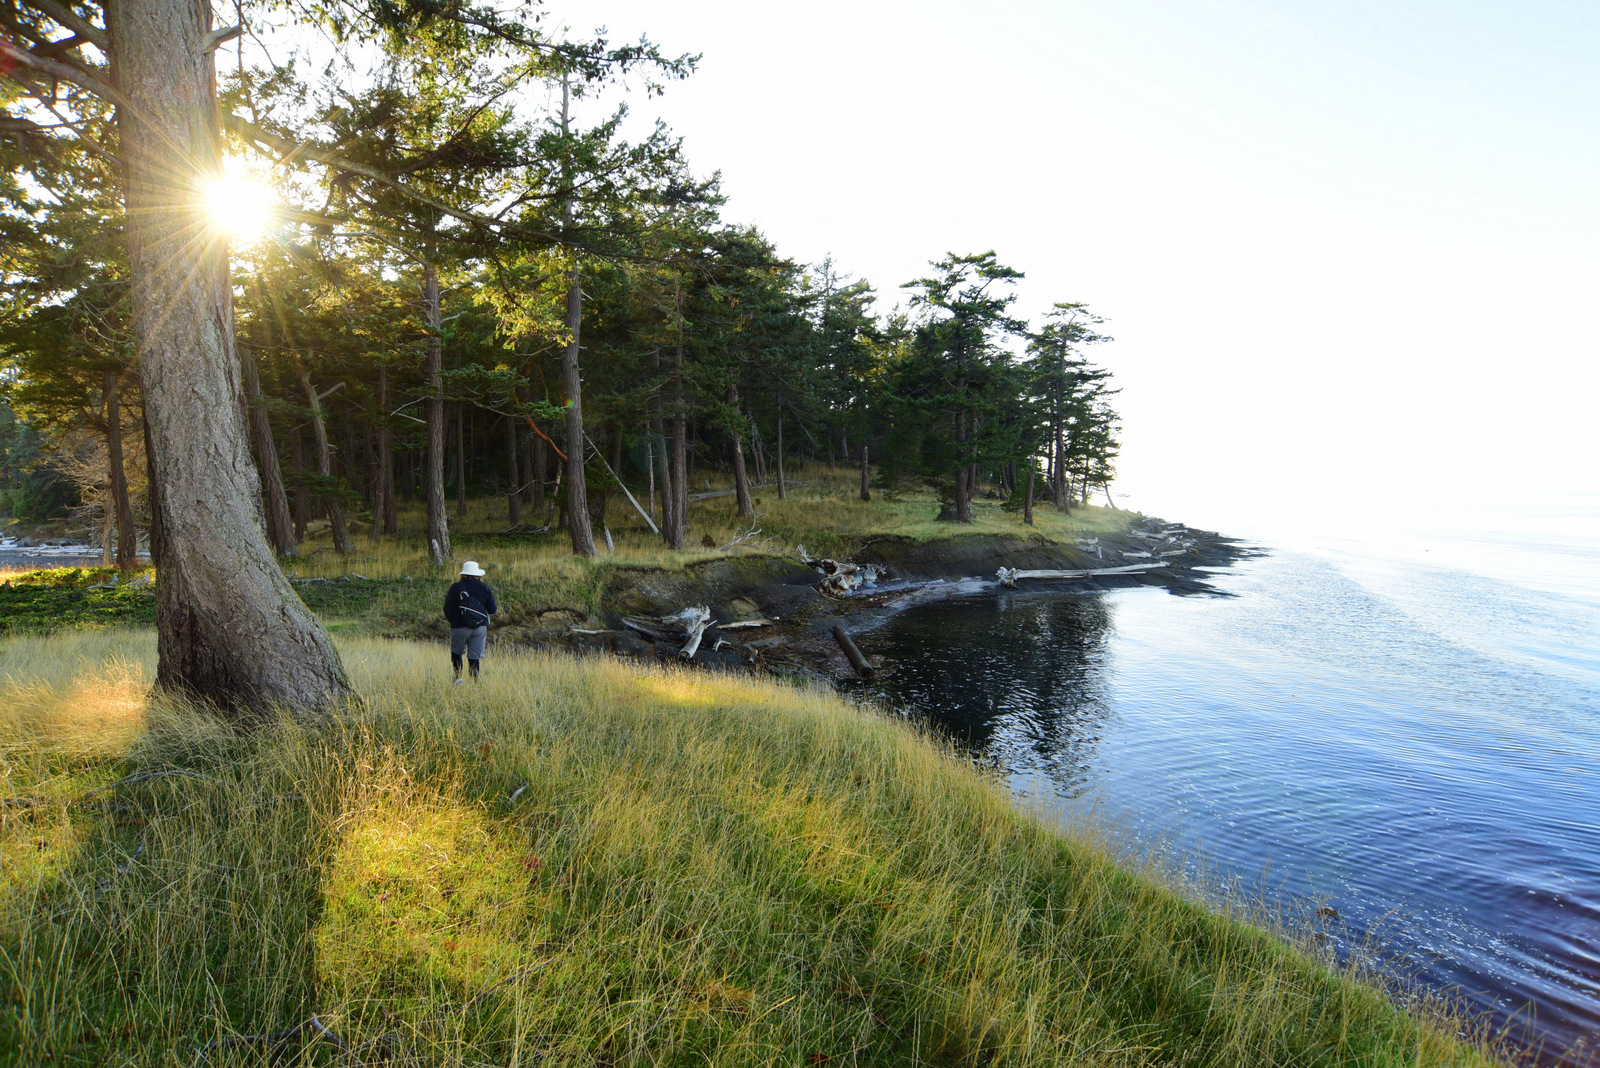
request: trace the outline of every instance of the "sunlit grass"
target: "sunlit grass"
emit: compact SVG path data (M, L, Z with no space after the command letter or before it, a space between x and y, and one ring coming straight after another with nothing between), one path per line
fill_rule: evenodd
M315 1017L368 1064L566 1064L1480 1064L1487 1058L1452 1037L1455 1021L1400 1014L1381 995L1263 933L1186 902L1155 879L1123 869L1097 838L1059 834L1018 813L1002 788L904 725L858 710L827 694L711 674L638 670L613 661L534 656L491 658L481 685L453 688L436 647L352 639L340 645L366 703L316 731L284 724L240 735L169 698L148 698L154 644L147 633L116 631L0 640L0 754L7 805L0 813L0 1045L19 1063L198 1064L204 1044L295 1027ZM213 1046L205 1064L266 1064L261 1045ZM278 1052L286 1063L335 1063L328 1039L304 1051L297 1036ZM162 773L97 794L121 775Z

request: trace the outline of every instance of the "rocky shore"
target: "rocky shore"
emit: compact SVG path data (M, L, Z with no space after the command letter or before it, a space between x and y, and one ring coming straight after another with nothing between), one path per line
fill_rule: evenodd
M611 576L601 594L599 619L580 620L566 612L496 629L498 642L695 664L716 669L795 676L833 683L859 675L833 633L836 626L857 637L872 671L891 672L894 665L873 654L872 630L899 609L934 598L991 594L1001 589L1000 570L1104 572L1142 565L1142 572L1024 580L1025 588L1075 594L1138 586L1161 587L1176 595L1220 595L1208 572L1260 551L1218 534L1142 517L1121 533L1065 545L1036 536L977 534L918 541L893 534L870 539L844 560L752 554L704 561L678 570L622 569ZM710 623L697 636L677 614L702 605L710 610ZM860 585L848 590L831 577L842 569L859 576ZM694 635L699 638L690 657L683 656Z

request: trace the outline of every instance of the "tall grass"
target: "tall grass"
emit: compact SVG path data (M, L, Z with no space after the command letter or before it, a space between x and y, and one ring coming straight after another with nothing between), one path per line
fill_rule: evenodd
M1259 931L1186 902L1154 880L1123 870L1093 838L1063 836L1020 814L999 787L913 730L820 693L724 677L541 656L490 659L481 685L450 686L437 649L392 642L345 641L342 649L366 701L318 731L283 723L240 735L171 699L146 697L153 651L148 634L117 632L0 641L0 750L7 804L0 819L0 1045L16 1064L262 1064L271 1052L284 1063L551 1064L1466 1065L1490 1063L1484 1049L1458 1040L1451 1020L1403 1014L1381 995Z

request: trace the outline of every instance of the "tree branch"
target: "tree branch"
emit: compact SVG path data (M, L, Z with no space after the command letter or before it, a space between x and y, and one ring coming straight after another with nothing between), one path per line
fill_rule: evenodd
M74 13L66 5L54 0L23 0L23 6L33 8L97 47L101 52L109 56L110 52L108 33Z

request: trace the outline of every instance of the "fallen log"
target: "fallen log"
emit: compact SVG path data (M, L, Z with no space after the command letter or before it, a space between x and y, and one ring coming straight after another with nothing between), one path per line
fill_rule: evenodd
M685 609L680 615L684 617L689 623L688 640L678 653L681 658L692 659L698 650L707 628L711 625L709 607Z
M832 635L859 677L863 679L872 679L876 672L841 625L836 624L832 629Z
M1151 569L1164 568L1170 566L1165 562L1151 562L1153 563L1108 568L1073 570L1026 570L1003 568L998 569L997 578L1001 585L1014 589L1018 579L1077 579L1113 575L1133 575L1142 574Z

